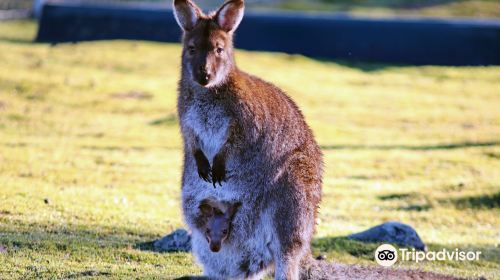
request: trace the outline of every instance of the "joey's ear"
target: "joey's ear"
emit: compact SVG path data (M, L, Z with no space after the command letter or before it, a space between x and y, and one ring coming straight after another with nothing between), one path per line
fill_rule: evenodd
M202 10L193 2L190 0L174 0L173 4L173 8L175 18L180 27L185 31L189 31L193 29L196 24L198 20L203 14Z
M244 14L244 0L229 0L220 7L215 16L215 19L217 23L224 31L228 32L232 32L236 30L242 19Z
M229 206L227 213L228 216L232 219L233 217L236 213L242 204L239 202L237 202Z
M206 217L212 217L214 214L214 209L207 200L203 200L200 204L199 208L202 214Z

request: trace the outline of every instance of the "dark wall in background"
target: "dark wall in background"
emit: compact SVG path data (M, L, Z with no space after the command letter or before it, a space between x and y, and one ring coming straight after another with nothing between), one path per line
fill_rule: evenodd
M236 35L236 47L244 49L283 52L323 58L423 65L500 65L500 20L448 20L426 19L362 19L325 15L292 13L247 13ZM58 2L44 6L37 39L40 42L74 42L92 40L117 39L151 40L166 42L179 42L181 34L173 16L172 11L163 6L153 5L124 5L117 6L87 5L83 6L70 2Z

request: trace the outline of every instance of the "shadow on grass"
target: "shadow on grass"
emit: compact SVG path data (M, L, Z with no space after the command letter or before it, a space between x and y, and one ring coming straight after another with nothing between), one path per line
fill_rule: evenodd
M456 208L461 209L486 209L484 210L499 209L500 207L500 192L492 194L488 194L477 196L470 196L452 200L451 202Z
M178 121L177 116L174 114L170 114L166 116L166 117L154 120L150 122L149 121L149 125L156 126L166 126L175 125Z
M145 241L147 242L142 242L135 244L133 248L138 250L145 251L155 252L159 252L159 251L155 249L154 244L155 241Z
M411 205L400 207L397 208L398 211L411 211L420 212L432 210L433 206L429 204L411 204Z
M488 147L500 146L500 141L491 141L489 142L466 142L445 144L425 145L420 146L404 145L322 145L320 149L327 150L399 150L422 151L443 150L447 150L467 148Z
M312 243L312 250L315 255L330 254L334 253L339 254L348 254L355 257L364 259L369 260L373 260L373 254L379 245L374 243L365 243L358 241L354 240L350 240L345 237L325 237L314 239Z
M500 160L500 153L488 152L489 153L485 153L483 154L489 158Z
M142 231L125 227L95 226L91 225L58 225L33 223L25 224L17 224L5 223L0 215L0 243L11 249L18 250L26 249L31 250L35 250L76 251L86 248L131 248L140 240L151 240L158 237L153 233Z
M80 279L86 277L92 278L95 277L108 277L112 275L112 273L110 272L106 272L91 270L87 270L89 271L85 271L74 273L69 274L64 277L67 279Z
M4 38L0 37L0 42L10 43L19 44L35 44L35 42L33 41L28 40L24 39L12 38Z
M395 194L384 195L378 196L379 199L383 201L393 200L397 200L413 198L418 197L418 194L410 193L393 193Z

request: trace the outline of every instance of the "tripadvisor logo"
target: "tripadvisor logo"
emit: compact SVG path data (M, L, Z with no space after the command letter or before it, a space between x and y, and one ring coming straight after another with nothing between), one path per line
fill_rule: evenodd
M375 259L378 264L385 267L389 267L396 263L398 258L397 251L395 247L391 245L387 244L383 244L376 249L375 254Z
M447 260L452 261L478 261L482 252L478 251L460 251L459 249L451 250L443 249L439 251L417 251L414 249L410 250L402 247L399 251L399 257L400 261L412 261L418 263L422 261L443 261ZM383 244L376 249L374 257L376 262L380 265L386 267L394 265L398 259L398 250L394 246L387 244Z

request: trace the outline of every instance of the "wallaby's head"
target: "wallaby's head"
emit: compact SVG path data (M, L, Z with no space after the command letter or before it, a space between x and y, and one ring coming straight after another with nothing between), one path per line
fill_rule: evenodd
M183 32L183 41L182 64L184 73L190 79L204 87L208 88L215 87L223 83L234 66L233 44L233 35L242 19L244 12L244 0L230 0L225 2L217 11L207 15L191 0L174 0L174 14L177 21Z
M211 199L206 199L201 202L199 207L204 219L204 233L210 248L211 252L218 252L221 248L222 243L227 239L230 233L232 220L236 212L241 205L241 203L223 203L215 201Z

